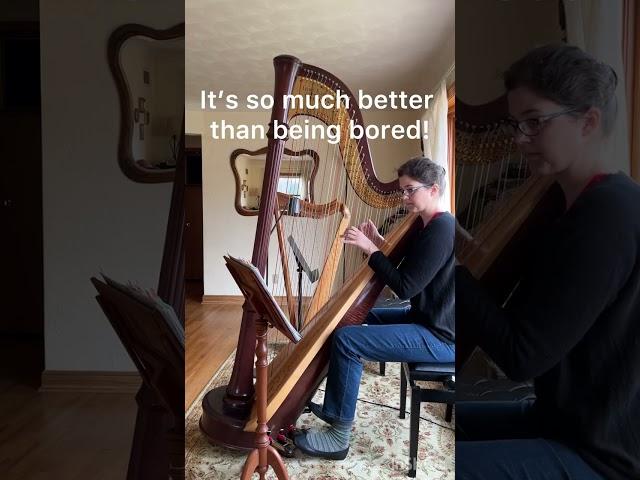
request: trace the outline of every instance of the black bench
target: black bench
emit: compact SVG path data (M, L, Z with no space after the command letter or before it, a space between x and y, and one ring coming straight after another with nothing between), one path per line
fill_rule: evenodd
M402 363L401 368L400 418L405 418L407 383L411 388L410 433L410 468L408 472L408 477L415 477L416 475L420 412L421 402L438 403L447 404L445 418L448 423L452 418L452 412L455 399L455 363ZM425 388L415 382L424 381L442 383L443 388L439 389Z

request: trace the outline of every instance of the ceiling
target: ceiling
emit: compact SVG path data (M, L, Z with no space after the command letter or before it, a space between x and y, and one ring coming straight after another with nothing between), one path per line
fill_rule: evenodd
M186 94L187 108L200 109L200 90L224 91L224 95L234 93L241 99L252 93L260 94L273 93L273 57L280 54L296 55L302 62L324 68L345 82L354 93L360 88L370 94L404 90L408 93L429 93L454 61L454 0L326 0L319 2L296 0L189 0L186 4Z

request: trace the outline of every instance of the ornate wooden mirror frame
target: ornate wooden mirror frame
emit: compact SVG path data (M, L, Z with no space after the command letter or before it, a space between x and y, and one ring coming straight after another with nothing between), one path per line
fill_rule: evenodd
M120 127L118 147L118 161L120 168L127 177L134 181L144 183L157 183L173 181L176 168L149 168L142 165L134 158L132 145L133 141L134 105L126 75L122 66L120 53L126 41L132 37L138 36L160 41L184 38L185 34L185 26L183 22L165 30L157 30L147 26L136 24L126 24L119 27L109 37L107 53L109 66L115 81L120 103ZM174 142L176 149L179 143ZM173 152L175 157L179 152Z
M266 155L268 148L264 147L258 150L252 151L244 149L237 149L232 152L230 158L231 167L234 175L236 187L235 192L235 209L240 215L247 216L257 216L259 212L258 208L254 209L250 209L242 206L241 197L243 191L243 187L246 187L244 191L249 190L245 183L241 182L241 177L237 167L237 159L240 155L255 156ZM308 201L314 202L314 184L319 165L319 156L317 152L311 149L304 149L296 152L285 147L284 154L291 157L309 157L313 162L313 167L309 179L309 196ZM280 176L295 176L295 173L281 173Z

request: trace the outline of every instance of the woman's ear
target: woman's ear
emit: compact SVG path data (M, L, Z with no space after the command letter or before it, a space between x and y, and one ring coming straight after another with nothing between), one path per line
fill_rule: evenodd
M585 136L589 136L596 132L600 126L602 118L600 109L594 107L590 107L583 115L582 120L583 118L582 135Z

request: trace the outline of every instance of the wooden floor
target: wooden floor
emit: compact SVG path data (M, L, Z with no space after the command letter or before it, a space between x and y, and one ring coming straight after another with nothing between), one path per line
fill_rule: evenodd
M39 372L27 372L23 364L19 371L2 368L0 374L0 474L2 479L21 480L40 480L57 478L69 480L102 479L125 479L136 413L134 394L59 393L39 393ZM28 359L15 343L9 348L0 347L0 361L4 366L19 363L21 359Z
M40 368L30 371L20 359L27 359L33 356L29 350L25 352L0 343L0 478L10 480L49 480L55 478L70 480L108 480L125 479L137 408L133 394L79 393L38 392ZM214 373L236 347L242 308L238 305L202 305L197 286L189 285L186 321L186 336L187 340L185 406L190 405ZM15 370L16 365L20 365L20 371Z
M240 326L242 310L240 305L205 305L201 304L202 292L201 284L188 282L187 287L186 314L185 325L186 337L185 372L185 410L191 405L213 375L232 352L236 349Z

